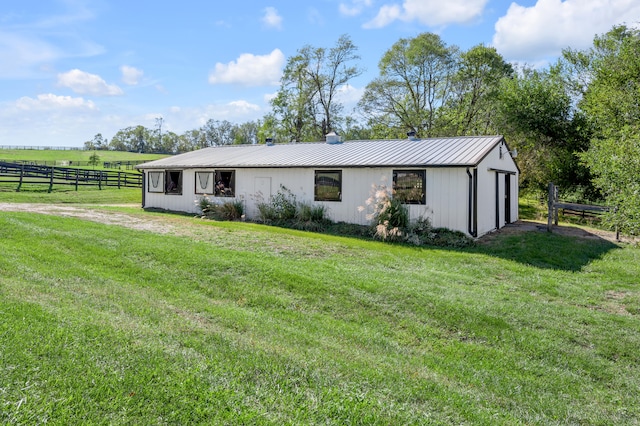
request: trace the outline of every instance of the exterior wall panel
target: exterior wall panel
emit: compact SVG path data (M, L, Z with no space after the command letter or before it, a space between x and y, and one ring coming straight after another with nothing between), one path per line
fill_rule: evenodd
M501 173L498 179L498 194L496 194L496 170L501 171L514 172L511 188L512 201L511 218L512 222L518 220L518 183L519 173L515 163L507 151L507 145L501 142L498 146L494 147L478 166L478 235L482 235L490 231L496 230L496 219L501 227L505 225L504 208L504 174ZM500 153L501 148L503 154L501 158ZM496 195L498 198L498 204L496 204Z

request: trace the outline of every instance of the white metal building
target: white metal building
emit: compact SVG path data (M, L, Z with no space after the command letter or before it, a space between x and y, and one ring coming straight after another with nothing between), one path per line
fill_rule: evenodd
M362 224L369 223L365 206L374 186L392 188L407 201L411 219L429 218L433 226L461 231L475 238L518 219L518 186L519 170L503 136L459 137L420 139L415 137L399 140L367 140L340 142L335 135L329 134L326 142L314 143L239 145L211 147L150 162L137 166L144 174L143 207L197 213L197 198L206 195L212 198L243 200L247 219L256 218L258 202L267 201L284 186L295 195L298 201L324 204L332 221Z

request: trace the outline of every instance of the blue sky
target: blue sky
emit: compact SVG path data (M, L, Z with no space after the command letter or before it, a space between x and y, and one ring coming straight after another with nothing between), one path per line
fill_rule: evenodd
M556 59L563 47L589 48L595 34L602 34L618 23L640 23L640 2L629 0L318 0L303 1L270 0L154 2L143 0L3 0L0 9L0 145L21 146L81 146L99 132L109 140L119 129L140 124L153 129L157 117L163 117L164 128L179 134L202 126L209 118L239 123L259 119L269 112L269 99L278 89L278 82L287 58L306 45L331 48L342 34L348 34L357 47L364 73L342 90L342 99L348 111L354 106L367 83L377 76L378 59L398 40L427 32L438 33L445 42L465 49L481 43L495 47L506 60L541 67Z

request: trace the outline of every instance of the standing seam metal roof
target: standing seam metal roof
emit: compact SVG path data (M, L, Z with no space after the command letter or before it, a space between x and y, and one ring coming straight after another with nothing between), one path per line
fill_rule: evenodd
M321 142L266 145L230 145L206 148L145 163L137 167L141 169L192 168L267 168L322 167L330 168L343 167L414 167L477 166L490 150L504 139L501 135L495 136L472 136L444 138L380 140L359 140L333 144Z

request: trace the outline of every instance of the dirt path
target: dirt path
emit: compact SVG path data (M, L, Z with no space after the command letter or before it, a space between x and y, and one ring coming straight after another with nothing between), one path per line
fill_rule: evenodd
M100 223L122 226L133 229L142 230L165 234L175 231L174 227L160 218L156 218L149 216L130 214L120 212L101 210L99 206L93 207L88 207L54 204L14 203L0 203L0 211L29 212L34 213L68 217L73 217Z
M552 230L554 234L594 240L605 240L614 243L637 243L639 239L620 235L620 241L616 240L616 233L614 232L601 230L593 228L585 228L568 225L561 225L557 226L553 225ZM504 227L497 231L488 234L480 238L480 243L489 243L499 235L511 235L526 232L547 232L547 223L528 221L518 221Z

